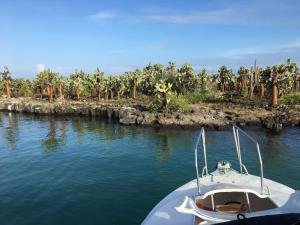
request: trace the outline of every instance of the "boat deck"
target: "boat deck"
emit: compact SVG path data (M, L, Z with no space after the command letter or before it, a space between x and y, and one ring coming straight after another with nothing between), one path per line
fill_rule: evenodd
M182 186L171 193L158 203L145 219L142 225L183 225L194 224L195 220L195 216L188 214L183 214L176 211L175 207L178 207L184 200L186 196L193 198L199 196L196 179ZM201 178L200 192L200 196L203 196L213 192L224 190L230 191L234 189L238 189L247 192L256 192L260 195L260 177L248 174L241 174L234 171L227 174L219 175L218 173L214 172L207 176ZM291 196L295 194L294 190L282 184L264 178L265 185L269 190L270 195L267 196L280 208L268 210L270 214L277 214L291 212L289 207L293 205L294 211L300 211L300 194L297 192L297 200L289 201L291 200ZM267 210L251 213L250 217L264 215ZM228 219L234 215L225 214L224 217L228 217ZM294 207L296 203L298 207ZM216 212L209 212L212 214Z

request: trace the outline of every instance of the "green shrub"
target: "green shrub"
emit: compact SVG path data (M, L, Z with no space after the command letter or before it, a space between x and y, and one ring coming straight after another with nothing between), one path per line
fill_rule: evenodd
M161 106L158 101L152 101L152 103L151 101L147 107L147 110L151 112L156 112L160 110Z
M186 96L180 94L172 93L170 96L170 101L167 107L168 109L169 110L173 112L183 112L187 111L188 107L188 98L187 100Z
M242 91L242 96L244 97L248 97L249 96L248 91L247 87L246 89L245 87Z
M296 104L300 103L300 92L296 92L298 93L292 93L282 97L282 102L283 104L288 105Z
M183 95L172 92L168 95L169 100L166 107L164 107L160 98L156 98L150 102L150 103L147 107L148 111L152 112L163 111L165 110L173 112L185 112L188 108L188 102L187 98Z
M219 91L207 91L205 92L194 92L187 95L186 96L187 99L189 103L194 104L201 102L212 101L221 100L223 96L221 92Z

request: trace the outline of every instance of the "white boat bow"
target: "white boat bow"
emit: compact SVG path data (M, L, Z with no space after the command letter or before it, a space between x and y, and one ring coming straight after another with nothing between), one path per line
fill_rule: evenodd
M198 139L195 150L195 165L197 178L180 187L171 193L158 203L143 221L142 225L186 225L215 224L237 220L237 216L248 218L260 217L268 215L290 214L291 213L300 215L300 192L280 183L267 179L263 177L263 166L259 146L255 140L238 127L234 126L233 129L238 159L240 167L240 172L232 169L230 163L226 161L220 161L217 165L216 170L208 174L207 166L205 140L205 135L203 127ZM260 167L260 176L255 176L248 173L246 166L242 163L240 148L239 132L243 133L256 145ZM201 136L204 156L204 165L201 178L199 177L198 166L197 151Z

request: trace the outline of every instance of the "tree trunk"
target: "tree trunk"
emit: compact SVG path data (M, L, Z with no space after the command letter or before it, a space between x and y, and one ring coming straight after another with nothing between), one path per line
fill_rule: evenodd
M225 91L225 86L222 82L221 87L221 92L224 93Z
M273 82L273 86L272 101L272 106L276 106L278 103L278 75L277 73Z
M106 90L105 95L105 100L108 100L108 92Z
M10 86L10 82L7 78L6 83L6 94L8 98L11 98L11 93Z
M243 91L246 86L246 83L244 75L242 78L242 86L241 90Z
M110 99L113 99L114 97L113 92L114 91L110 90Z
M75 92L76 96L76 100L78 100L79 102L80 98L80 92L78 88L76 90L76 94Z
M260 97L263 98L264 96L264 85L262 82L260 85Z
M59 86L59 91L60 99L64 99L63 90L61 83Z
M49 84L46 89L47 91L48 101L51 102L52 102L52 92L51 87Z
M97 89L96 87L97 90L97 94L98 100L99 102L101 98L100 91L100 86L101 85L97 84Z
M54 87L50 86L50 102L53 102L53 88Z
M120 91L117 91L117 98L119 101L120 97Z
M133 80L133 96L132 96L134 100L136 97L136 80Z

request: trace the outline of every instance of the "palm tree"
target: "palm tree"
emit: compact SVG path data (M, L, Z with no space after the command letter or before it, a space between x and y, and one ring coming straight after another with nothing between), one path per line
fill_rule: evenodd
M228 69L226 66L221 66L223 67L220 67L219 71L219 75L220 89L222 93L223 91L223 94L226 90L227 85L229 85L232 81L233 77L232 70Z
M300 84L300 72L298 67L297 66L293 74L291 75L293 76L294 90L295 92L299 90Z
M121 77L114 77L113 84L113 89L116 94L118 101L120 98L123 94L125 90L125 85L124 81L123 83L124 79L121 75Z
M260 85L260 96L262 99L265 95L265 86L267 86L267 88L270 84L269 85L272 71L270 67L266 67L265 69L260 70L258 74L258 78Z
M210 81L209 76L206 70L207 69L203 69L199 72L198 76L199 80L199 84L200 90L203 94L204 93L208 91L208 84Z
M127 89L126 83L127 85L127 80L125 76L120 76L117 81L118 98L119 100L119 97L123 96Z
M108 77L104 77L102 87L103 93L104 91L105 100L109 99L108 98L109 85L109 81Z
M72 90L75 92L75 98L76 100L80 100L80 96L84 88L84 85L86 77L85 73L81 70L79 72L77 71L70 76Z
M129 79L131 83L132 91L132 98L135 99L136 97L137 84L139 81L141 74L142 74L140 70L138 69L137 69L133 72L128 72L127 74Z
M33 83L29 80L24 79L20 78L18 79L12 79L11 84L11 89L12 95L13 97L17 97L26 96L24 97L31 96L33 93Z
M296 63L290 61L292 60L288 59L287 59L286 63L287 71L291 77L293 82L293 90L296 91L297 91L298 87L298 81L300 77L299 68L298 68Z
M272 67L271 79L272 83L272 105L274 106L278 105L278 101L279 85L278 83L280 78L285 71L286 68L284 64L277 64Z
M52 102L53 100L53 88L54 82L58 74L53 72L49 69L47 70L45 70L37 74L36 79L35 77L35 82L36 86L40 87L44 90L46 89L49 102Z
M285 68L283 73L281 77L280 78L280 86L279 93L280 97L287 94L291 93L293 91L294 83L293 76L293 72L294 74L296 69L296 65L295 63L291 63L289 59L288 59L285 64Z
M96 88L97 96L99 102L101 98L101 83L103 80L104 73L99 70L101 69L97 68L95 72L93 74L93 83L95 84Z
M249 73L249 69L248 69L243 66L241 66L238 71L239 77L241 81L241 91L242 93L246 91L248 94L248 89Z
M174 62L168 62L168 64L167 71L168 71L173 74L175 74L176 70L176 63Z
M55 86L58 88L59 96L59 97L62 101L64 98L64 87L66 83L66 79L58 74L57 75L56 77L55 75L54 82Z
M115 78L111 76L109 76L108 79L108 86L110 97L109 95L110 99L112 99L114 98L114 92Z
M156 75L153 66L150 64L149 64L142 70L141 85L140 83L142 93L148 95L152 96L154 93L156 81Z
M184 94L193 90L197 84L196 81L196 79L193 68L192 67L190 64L185 64L180 68L178 70L177 79L179 83L180 89L179 91Z
M11 91L10 87L11 81L11 74L7 66L4 66L3 72L1 73L2 75L2 77L5 82L6 95L9 99L11 96Z

